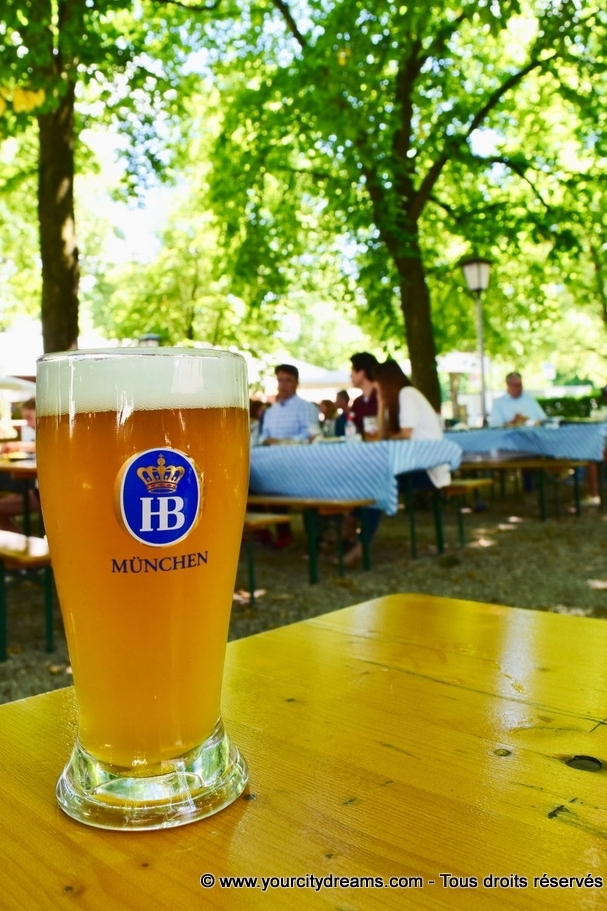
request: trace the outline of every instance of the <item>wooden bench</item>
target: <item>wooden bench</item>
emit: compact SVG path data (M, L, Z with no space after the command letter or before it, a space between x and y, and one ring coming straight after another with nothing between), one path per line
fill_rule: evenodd
M255 604L255 598L256 582L255 575L254 531L267 529L274 525L284 523L289 523L290 519L289 515L284 513L276 514L265 512L248 512L245 514L244 527L244 534L243 539L247 549L248 582L249 590L250 604Z
M42 584L44 592L45 626L45 644L47 653L54 650L53 615L54 589L51 561L46 538L26 536L12 531L0 531L0 661L7 660L7 626L6 601L8 586L7 573L17 573L17 580L22 575L37 582L42 570Z
M439 553L443 553L445 548L442 508L442 504L445 499L458 498L462 499L471 492L478 493L479 490L492 487L493 483L492 478L454 479L450 484L440 488L435 487L418 491L412 487L410 477L405 473L401 475L402 481L401 489L404 496L406 513L409 521L410 553L413 560L417 558L416 506L415 499L417 493L430 493L435 527L436 546ZM465 546L465 537L461 505L457 511L459 539L461 546Z
M341 577L344 573L343 546L341 527L343 516L349 514L355 509L361 509L361 541L363 553L363 568L370 570L369 536L367 516L368 508L375 505L375 499L322 499L291 497L278 495L250 494L248 498L248 507L283 508L289 510L302 512L308 547L309 567L309 580L311 584L318 583L319 516L335 518L338 532L338 570Z
M588 464L588 460L542 457L518 457L511 459L507 458L499 459L475 460L467 464L461 463L460 471L495 471L503 473L514 471L528 471L532 472L537 481L540 518L545 521L547 517L546 498L546 479L550 478L555 481L554 488L554 495L555 511L558 516L560 501L558 495L558 476L573 471L575 512L579 516L581 512L581 501L579 480L576 468L584 467Z
M444 552L444 539L442 525L442 514L440 510L441 499L453 499L457 501L456 506L459 539L460 547L465 547L465 532L463 518L463 510L466 499L471 492L476 499L479 491L493 488L493 478L456 478L448 485L437 490L435 494L438 500L439 520L437 527L438 551Z

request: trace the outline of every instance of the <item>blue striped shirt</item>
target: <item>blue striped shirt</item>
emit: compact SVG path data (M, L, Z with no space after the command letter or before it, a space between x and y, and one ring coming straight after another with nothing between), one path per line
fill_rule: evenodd
M284 439L292 439L298 441L304 441L309 440L311 433L310 404L295 394L286 400L277 402L264 413L262 428L259 439L260 443L269 438Z

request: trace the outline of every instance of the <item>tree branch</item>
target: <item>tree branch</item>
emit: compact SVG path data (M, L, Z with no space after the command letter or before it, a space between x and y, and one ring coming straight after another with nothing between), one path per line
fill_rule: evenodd
M197 13L200 12L214 12L221 6L221 0L215 0L205 5L190 4L181 0L153 0L157 3L168 6L175 6L188 11Z
M284 18L289 30L300 46L303 49L307 47L307 42L305 37L300 31L287 3L283 0L271 0L272 3Z
M474 116L467 130L461 137L450 139L443 152L430 167L417 192L410 211L411 216L415 221L419 218L430 195L443 169L451 158L454 145L459 146L469 138L501 100L503 96L535 69L543 66L556 55L556 51L542 59L534 59L519 71L514 73L491 94L485 103Z
M527 183L536 198L546 210L550 210L550 204L545 201L537 188L527 176L525 167L518 163L513 161L507 157L503 156L491 156L488 158L480 160L489 162L503 164L516 174L522 180Z
M464 137L468 138L480 125L491 111L495 108L502 98L507 92L521 81L531 72L535 69L542 67L554 57L555 57L557 52L553 51L551 55L544 58L531 60L523 69L513 74L500 86L490 95L488 100L480 109L474 117Z

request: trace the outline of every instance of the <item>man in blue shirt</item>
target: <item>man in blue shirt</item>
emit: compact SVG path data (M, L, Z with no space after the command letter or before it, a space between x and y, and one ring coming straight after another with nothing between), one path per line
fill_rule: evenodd
M506 377L507 393L494 401L491 413L490 422L491 427L506 426L518 426L523 425L530 421L534 423L546 420L546 414L533 396L523 391L523 384L520 372L511 372Z
M299 374L297 369L294 365L282 364L275 368L278 390L276 402L265 412L259 442L263 445L273 445L288 439L300 442L309 442L312 435L311 429L313 425L310 403L299 397L296 392L299 380Z

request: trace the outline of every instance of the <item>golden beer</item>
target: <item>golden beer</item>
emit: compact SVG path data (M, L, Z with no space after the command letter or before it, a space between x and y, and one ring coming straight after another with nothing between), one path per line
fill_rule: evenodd
M192 793L175 797L179 774L201 793L210 786L196 765L184 777L183 759L219 737L218 754L225 752L226 738L221 732L220 701L224 658L248 486L248 394L239 357L223 352L182 352L167 350L125 353L98 356L75 353L42 358L39 371L37 458L42 507L69 650L79 710L79 739L68 776L70 796L59 794L66 812L93 824L113 827L126 824L95 820L65 804L80 787L77 770L84 760L87 778L103 768L101 790L85 799L110 806L123 803L129 820L141 810L141 829L190 821L181 814L149 825L150 793L160 791L159 805L192 801ZM190 528L183 492L185 484L197 500ZM164 792L157 784L162 774L170 779ZM147 775L155 782L148 794L143 784ZM110 386L103 396L89 388L93 380L101 391ZM241 763L239 790L247 779ZM236 359L238 382L231 374Z

